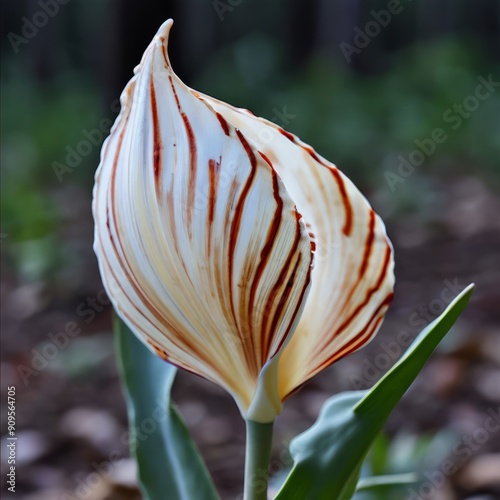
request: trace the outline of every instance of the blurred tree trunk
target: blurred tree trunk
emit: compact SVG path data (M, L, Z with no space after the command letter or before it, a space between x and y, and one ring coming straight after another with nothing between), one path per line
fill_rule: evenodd
M353 44L354 28L359 24L360 20L361 4L360 0L320 0L318 15L318 43L319 47L325 49L343 64L348 64L339 47L342 42Z
M459 11L464 3L453 0L443 0L440 2L435 2L431 0L421 0L417 5L417 20L418 30L417 34L419 39L427 40L437 38L456 30L459 19Z
M288 30L287 49L289 53L289 59L292 63L295 70L296 69L307 63L318 42L318 32L320 19L319 0L312 0L308 2L301 0L295 0L291 2L290 11L290 20Z
M110 24L111 32L108 40L112 40L108 56L109 64L113 68L110 72L114 77L111 83L114 94L118 95L133 74L133 68L139 63L145 49L149 44L161 24L170 17L177 18L178 2L174 0L110 0ZM179 26L171 33L174 41L171 46L170 56L176 62L176 66L182 66L180 54L181 48L179 44L175 43L176 34L179 30Z

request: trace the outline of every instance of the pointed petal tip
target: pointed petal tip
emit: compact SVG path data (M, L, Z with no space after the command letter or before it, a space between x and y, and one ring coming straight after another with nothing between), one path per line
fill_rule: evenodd
M169 34L172 26L174 22L172 18L170 18L164 22L159 28L155 37L161 38L162 37L168 39Z
M158 30L152 41L144 53L139 64L134 69L134 76L141 72L147 63L146 62L151 55L157 53L158 48L161 52L161 58L168 67L170 67L170 62L168 56L168 44L170 32L174 20L170 18L162 24Z
M173 19L170 18L162 24L158 30L153 40L156 47L162 50L165 61L170 66L168 59L168 54L167 54L170 31L173 24Z

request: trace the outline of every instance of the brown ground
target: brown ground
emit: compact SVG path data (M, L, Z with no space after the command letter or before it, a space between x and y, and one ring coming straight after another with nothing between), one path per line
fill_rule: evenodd
M88 479L94 462L98 464L108 459L112 451L128 454L120 439L126 428L126 415L114 359L109 306L97 312L90 322L90 313L79 315L87 298L99 297L100 281L90 245L92 233L88 194L80 188L64 185L56 196L67 216L60 239L67 248L68 262L50 283L22 284L9 267L8 235L3 242L4 250L2 285L2 405L6 398L6 386L16 385L18 450L17 497L29 500L54 500L66 493L77 499L79 481ZM420 306L429 306L439 313L444 305L440 298L449 281L462 288L473 280L477 287L470 305L452 333L429 362L417 381L393 414L387 426L388 435L411 433L432 435L445 428L456 431L450 446L475 433L491 410L498 413L500 404L500 204L478 179L461 178L451 182L442 197L440 208L424 218L413 216L388 217L388 228L396 249L398 279L395 300L380 334L367 348L338 363L316 378L289 401L276 426L273 472L283 471L284 446L293 435L307 428L314 420L324 400L337 391L353 389L353 383L365 377L367 364L382 352L382 344L398 338L399 332L406 331L414 335L420 330L413 325ZM218 388L189 374L179 373L173 395L184 415L216 481L223 498L236 498L242 481L244 428L232 400ZM493 433L464 460L451 451L451 458L460 470L432 498L450 499L459 498L500 498L500 432ZM52 361L24 384L18 371L20 365L30 366L34 348L41 349L50 332L56 333L74 320L82 330ZM132 461L125 460L113 469L113 476L101 481L86 498L94 500L131 499L140 498L135 485ZM6 432L6 415L3 411L1 429Z

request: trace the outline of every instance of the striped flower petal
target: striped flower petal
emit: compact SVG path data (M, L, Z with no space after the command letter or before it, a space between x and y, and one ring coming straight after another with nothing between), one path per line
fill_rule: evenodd
M233 395L243 415L257 421L272 421L281 408L277 371L279 357L297 325L309 290L312 254L310 237L295 204L270 161L247 137L208 103L199 99L173 73L167 55L167 40L172 21L167 21L160 29L122 95L122 110L104 146L94 188L95 248L104 284L116 311L140 339L165 360L205 377L223 387Z
M261 151L269 158L303 216L315 247L315 263L311 278L311 289L299 325L280 359L279 370L279 395L284 399L309 379L332 363L363 346L373 338L380 326L384 315L392 299L394 282L392 246L387 236L383 222L374 212L365 198L349 179L332 164L317 154L311 147L273 123L255 116L246 110L235 108L212 98L193 92L201 99L206 102L243 133Z
M93 208L96 225L96 249L105 286L117 311L134 332L164 359L203 376L229 390L245 417L262 422L272 421L279 412L283 400L322 369L366 344L376 334L391 300L394 282L392 249L383 224L358 189L338 169L297 138L276 125L188 88L174 75L167 57L167 40L172 21L167 21L154 39L122 97L122 111L103 149L101 164L97 174ZM311 273L312 253L316 264Z

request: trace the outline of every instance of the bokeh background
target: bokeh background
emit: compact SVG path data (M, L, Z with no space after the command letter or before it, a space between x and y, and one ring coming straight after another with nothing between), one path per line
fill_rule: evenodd
M14 0L2 2L1 149L2 159L1 290L2 304L2 490L5 494L6 387L16 386L18 451L16 497L29 500L80 499L140 499L124 440L126 413L115 363L110 311L92 250L93 226L90 210L92 184L101 145L119 108L117 98L150 40L163 20L174 17L170 56L177 73L192 87L275 121L315 147L354 180L386 222L396 252L397 280L395 300L378 337L366 348L329 368L290 400L276 426L272 471L277 478L291 466L286 443L313 422L324 400L335 392L370 387L402 353L407 333L412 337L435 317L457 293L473 280L477 287L470 306L391 417L370 458L370 467L376 473L406 471L418 466L424 483L380 498L500 499L500 431L484 430L488 415L500 422L500 2L496 0L315 0L311 1L219 0ZM180 373L173 392L224 498L238 498L242 479L244 444L243 425L231 398L214 386L191 375ZM114 452L124 456L108 474L93 474ZM454 465L443 472L445 459Z

